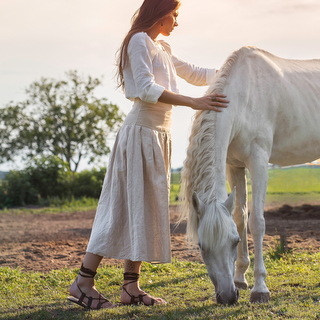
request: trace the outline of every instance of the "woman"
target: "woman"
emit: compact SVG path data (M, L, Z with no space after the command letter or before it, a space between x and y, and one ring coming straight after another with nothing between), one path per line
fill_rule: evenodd
M167 303L162 299L152 297L140 289L138 280L140 273L141 261L156 263L171 263L170 236L170 228L168 208L168 201L170 181L171 139L170 134L172 105L188 106L196 110L211 110L219 112L229 103L223 95L209 96L194 98L178 94L176 74L195 85L207 85L212 79L215 73L215 69L205 69L196 67L174 56L169 45L163 41L157 41L158 34L168 36L178 26L177 19L180 0L144 0L143 4L134 16L131 29L124 40L119 52L118 67L119 86L124 89L126 97L135 102L118 133L110 159L88 247L78 277L71 286L69 300L87 308L97 309L115 307L95 289L93 279L102 257L124 259L124 280L120 303L127 304L142 303L146 305L161 304Z

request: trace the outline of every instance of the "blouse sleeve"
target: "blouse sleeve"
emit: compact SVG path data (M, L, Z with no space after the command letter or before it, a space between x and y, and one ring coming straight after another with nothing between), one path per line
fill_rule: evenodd
M162 45L170 56L175 67L178 76L182 78L188 82L194 85L201 86L210 85L213 81L216 73L216 69L211 69L198 67L183 60L179 58L172 53L170 45L164 41L160 41Z
M159 98L162 94L165 88L163 86L156 84L153 72L152 60L151 53L147 46L145 37L143 37L143 34L135 34L131 39L128 46L128 57L130 62L133 78L137 93L140 99L148 103L157 103Z
M176 69L177 75L185 80L190 83L197 86L203 86L211 84L213 81L216 71L215 69L210 69L198 67L183 60L173 55L172 56L172 60L174 65Z

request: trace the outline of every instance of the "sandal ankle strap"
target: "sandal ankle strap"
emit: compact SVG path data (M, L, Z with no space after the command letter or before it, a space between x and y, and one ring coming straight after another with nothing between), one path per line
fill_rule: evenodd
M124 280L132 280L134 283L134 281L138 281L139 280L140 274L136 273L129 272L125 272L124 275Z
M90 269L83 266L83 263L82 263L79 273L80 276L87 278L94 278L97 273L97 272L94 271ZM86 275L84 275L81 273L80 272L86 273Z
M144 301L144 297L148 295L146 294L141 294L137 296L135 296L129 293L125 287L130 284L138 281L141 274L129 272L125 272L124 275L124 280L130 280L130 282L128 282L122 286L123 289L128 295L131 299L130 304L143 304L147 305ZM155 302L155 298L154 300L151 296L151 301L149 305L153 305Z

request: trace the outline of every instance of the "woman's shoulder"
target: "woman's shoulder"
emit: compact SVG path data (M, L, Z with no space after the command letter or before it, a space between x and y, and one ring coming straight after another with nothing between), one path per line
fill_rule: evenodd
M149 36L144 32L139 32L137 33L136 33L131 37L130 42L133 43L137 43L144 44L146 45L149 39Z
M147 50L148 52L153 53L155 50L155 46L153 42L149 36L144 32L137 32L139 33L135 33L131 38L128 47L129 52L131 51L135 51L137 47L141 49L144 48L143 50Z
M138 32L134 34L133 34L131 38L132 39L145 39L147 35L145 32Z

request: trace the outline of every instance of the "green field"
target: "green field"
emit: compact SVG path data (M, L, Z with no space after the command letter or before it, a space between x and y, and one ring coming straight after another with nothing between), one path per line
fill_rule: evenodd
M304 203L320 203L320 167L312 167L296 167L277 169L269 169L269 177L266 201L266 206L276 206L284 204L296 205ZM171 181L171 192L170 199L172 203L178 203L176 201L180 188L179 181L180 177L179 173L173 173ZM247 174L249 202L251 201L251 186L250 175ZM228 185L228 190L230 193L230 189Z
M18 269L0 268L0 319L6 320L13 319L135 319L284 319L320 319L320 254L292 253L285 255L280 259L273 260L267 252L265 258L266 267L268 271L267 284L271 292L271 302L264 304L249 304L250 290L241 291L239 302L233 306L222 306L213 301L214 288L202 263L174 261L170 264L159 265L143 264L141 283L142 288L153 295L164 298L169 303L165 306L146 307L142 306L121 306L115 309L86 312L79 307L66 301L68 287L75 277L78 270L56 270L46 274L40 273L25 273ZM122 269L118 267L112 267L104 266L98 270L97 283L98 289L114 302L119 301L122 278ZM253 286L253 271L251 266L247 277L249 286Z

